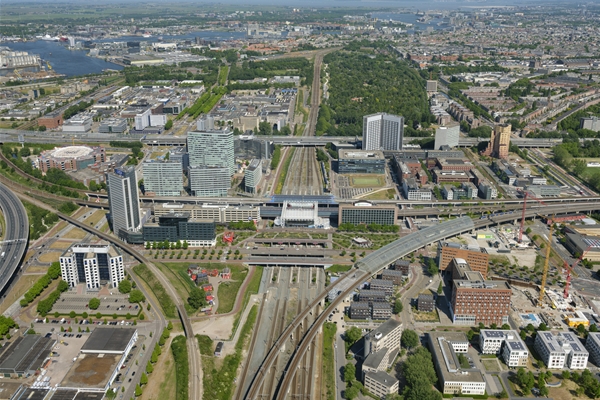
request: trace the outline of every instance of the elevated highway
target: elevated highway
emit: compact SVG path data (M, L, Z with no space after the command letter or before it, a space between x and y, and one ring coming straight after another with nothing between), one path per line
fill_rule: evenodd
M29 230L29 225L27 213L23 205L17 196L9 189L4 185L0 184L0 206L4 219L4 224L3 231L4 237L0 244L0 294L4 292L14 275L22 260L28 246Z

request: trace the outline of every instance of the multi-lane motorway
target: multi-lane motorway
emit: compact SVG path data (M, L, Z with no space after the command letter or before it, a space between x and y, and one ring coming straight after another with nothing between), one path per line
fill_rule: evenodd
M29 232L29 224L27 214L23 205L17 196L9 189L4 185L0 184L0 206L4 219L5 224L4 229L4 237L2 242L0 242L0 293L3 293L21 262L27 247Z

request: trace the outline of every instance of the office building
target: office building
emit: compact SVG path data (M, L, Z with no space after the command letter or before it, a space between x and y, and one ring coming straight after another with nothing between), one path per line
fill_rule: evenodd
M384 398L391 394L397 394L399 389L399 382L396 378L385 372L381 371L374 372L366 372L364 380L364 387L371 393L383 399Z
M458 353L465 353L468 351L469 343L465 334L461 332L428 332L427 336L435 369L444 395L485 395L486 382L482 374L479 370L472 368L465 369L461 367L458 358Z
M480 331L480 349L483 354L496 354L501 355L506 364L511 367L515 367L526 366L529 355L528 349L516 331L512 330L502 330L484 329Z
M434 298L433 294L427 293L429 294L419 294L417 300L417 310L421 312L433 312L435 308L435 305Z
M128 127L126 119L120 118L109 118L102 120L99 126L99 133L124 133Z
M63 123L62 128L62 132L72 134L82 133L86 133L90 131L92 127L93 121L93 115L87 112L83 112L75 115Z
M188 173L189 165L189 155L185 147L177 147L169 151L169 161L175 162L179 162L182 168L182 172L186 174Z
M384 205L376 205L367 201L360 201L353 204L341 204L339 207L339 224L349 223L355 225L364 224L394 225L397 218L398 207L394 204Z
M70 287L74 287L81 283L86 283L87 290L95 290L99 289L101 285L110 284L112 288L116 288L121 281L125 279L125 273L123 257L117 248L112 247L108 244L101 244L97 245L80 243L72 246L62 254L59 258L61 269L62 279L66 281Z
M587 129L596 132L600 131L600 120L598 117L592 116L594 117L584 117L580 119L580 129Z
M244 183L245 191L249 193L257 193L259 188L260 183L262 178L262 161L259 159L253 159L250 163L250 165L246 168L244 176Z
M216 243L216 236L215 232L216 226L214 220L191 219L189 214L185 213L171 213L160 217L156 217L151 221L143 225L142 231L144 243L161 242L167 241L171 243L187 242L190 247L208 246L214 246Z
M418 201L422 201L431 200L432 193L430 189L419 188L419 187L415 178L410 178L403 180L402 184L404 197L408 200Z
M559 337L559 342L565 350L567 354L565 362L565 367L571 369L586 369L589 356L589 353L574 333L569 331L559 332L557 336Z
M113 171L106 174L106 178L111 221L113 232L118 235L121 235L120 231L138 231L140 224L140 216L137 186L136 172L134 167L127 167L123 168L117 168Z
M229 169L229 176L233 175L236 170L234 154L234 146L233 133L227 129L222 130L217 130L195 131L188 132L187 141L189 157L189 165L192 167L200 166L221 167L225 167Z
M260 220L260 207L249 205L245 206L241 205L215 204L206 203L197 204L163 203L154 207L153 212L155 216L159 216L172 213L172 212L187 213L194 219L211 219L218 223L222 223L256 220Z
M496 187L488 181L484 181L479 184L478 189L479 189L478 193L481 198L484 199L488 200L495 199L498 197L498 193Z
M153 195L158 196L180 196L183 191L183 180L182 167L179 162L172 161L150 160L143 163L143 170L145 194L149 196Z
M231 184L231 176L229 168L225 167L211 166L190 166L188 172L191 192L193 196L200 197L226 197Z
M502 159L508 158L510 143L511 128L512 128L511 124L499 124L495 126L490 138L487 149L483 153L484 155Z
M402 144L404 128L404 118L399 116L383 113L368 115L363 117L363 127L362 150L402 150Z
M550 332L546 331L538 331L535 341L534 346L535 349L548 369L560 369L564 368L567 356L567 352L563 347L562 343L559 342L559 337L554 335Z
M63 115L62 111L57 110L47 114L37 119L38 126L44 126L48 129L54 129L58 127L63 124Z
M589 353L589 357L596 365L596 366L600 365L600 332L589 332L587 337L585 346Z
M368 333L364 338L365 343L363 352L364 360L362 368L363 378L366 373L380 371L384 372L393 365L394 360L400 348L400 342L402 331L402 323L393 319L389 319L377 328Z
M510 307L510 302L512 291L507 282L503 281L484 280L480 272L470 271L467 264L463 260L457 259L464 268L461 279L454 279L450 308L450 312L454 323L473 326L482 323L487 326L493 324L502 325L508 322L508 318Z
M443 146L447 146L451 148L457 147L459 143L459 139L460 127L458 124L453 126L441 126L436 129L434 144L434 150L440 150Z
M457 243L449 242L445 242L439 244L438 251L439 270L443 271L447 270L451 265L453 259L458 258L465 260L472 271L476 271L481 273L484 279L487 279L487 274L489 262L489 254L482 248L475 250L471 249Z
M543 197L559 197L561 193L561 187L556 185L528 185L523 189L527 192L533 193L534 196L538 198Z
M386 161L383 152L379 150L353 150L341 149L338 153L338 173L343 174L384 174L385 172Z

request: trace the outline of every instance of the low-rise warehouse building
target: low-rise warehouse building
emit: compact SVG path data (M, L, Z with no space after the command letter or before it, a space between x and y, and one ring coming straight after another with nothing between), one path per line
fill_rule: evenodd
M26 335L19 337L9 345L7 349L0 355L0 373L5 377L17 377L28 376L34 373L38 369L49 355L56 340L38 335Z
M109 328L97 327L90 335L82 347L79 355L60 384L61 387L86 392L106 392L117 375L138 338L138 331L133 328Z

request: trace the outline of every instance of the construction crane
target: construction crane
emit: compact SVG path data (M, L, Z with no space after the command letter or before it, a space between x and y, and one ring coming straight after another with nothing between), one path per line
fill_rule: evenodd
M540 294L538 302L538 307L543 307L543 301L545 293L545 289L549 267L549 263L551 252L552 237L554 225L553 222L550 226L549 233L548 242L546 250L546 258L545 258L543 271L540 290ZM554 221L554 218L551 219Z
M526 208L527 203L527 199L528 197L535 200L544 205L547 205L542 200L535 197L529 192L525 191L523 191L524 195L523 196L523 201L522 216L521 220L520 225L518 240L519 243L522 243L522 239L524 227Z
M569 295L569 291L571 279L571 275L572 273L577 276L574 270L575 266L582 260L584 256L587 252L592 246L593 245L589 245L586 249L581 255L570 267L565 260L564 265L564 267L567 273L566 279L566 283L563 295L564 298L567 299Z

